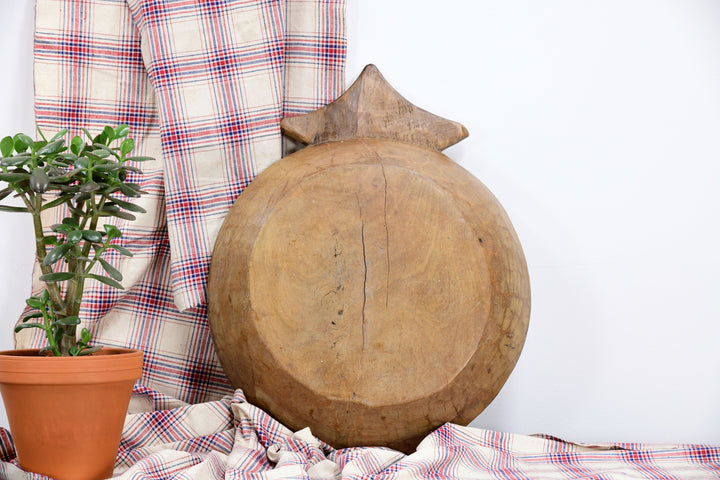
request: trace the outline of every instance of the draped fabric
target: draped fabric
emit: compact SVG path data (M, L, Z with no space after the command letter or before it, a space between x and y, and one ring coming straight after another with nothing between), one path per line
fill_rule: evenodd
M528 436L445 424L426 437L410 456L384 447L358 447L337 450L314 437L308 428L293 433L262 410L247 402L241 390L231 395L217 401L194 405L177 406L176 402L151 392L137 392L147 396L150 411L134 413L127 417L115 471L115 480L413 480L440 479L495 480L618 480L639 479L695 480L720 478L720 447L697 445L663 445L623 444L581 445L546 436ZM13 464L0 462L0 478L11 480L48 480L38 474L28 477ZM0 454L3 446L0 435Z
M114 220L124 233L120 243L135 254L130 258L110 254L105 258L123 273L124 292L90 281L80 316L98 344L143 349L146 358L141 384L189 403L218 399L232 391L215 356L207 324L206 283L214 241L229 207L253 177L281 156L280 118L313 110L335 99L344 88L345 34L345 0L226 0L180 1L158 0L37 0L35 42L35 113L38 126L47 133L69 128L71 135L82 134L81 127L99 133L104 125L128 124L138 147L133 154L154 156L157 160L139 165L145 172L133 179L148 193L137 202L148 211L135 221ZM17 347L43 347L44 339L32 328L17 335ZM46 224L56 223L59 212L47 211Z

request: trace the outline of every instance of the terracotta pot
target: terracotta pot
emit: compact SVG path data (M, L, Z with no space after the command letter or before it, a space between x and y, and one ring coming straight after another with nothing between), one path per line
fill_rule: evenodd
M106 347L93 355L81 357L40 357L37 350L17 350L0 352L0 387L20 467L26 470L43 474L58 480L96 480L111 477L133 385L140 376L142 368L142 351Z

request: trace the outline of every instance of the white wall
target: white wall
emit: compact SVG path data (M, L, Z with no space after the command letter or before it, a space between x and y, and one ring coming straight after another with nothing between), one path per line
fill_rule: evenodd
M350 44L348 72L355 75L365 63L374 62L393 85L419 106L467 125L471 136L445 153L475 174L495 193L513 220L528 260L533 298L531 321L524 352L500 396L472 425L517 432L545 432L580 441L624 440L720 443L720 274L720 2L713 0L623 0L407 1L355 0L349 8Z
M21 132L32 133L34 129L32 69L32 42L34 15L33 1L22 1L0 0L0 16L3 20L0 30L0 100L0 137ZM34 256L32 225L29 216L25 215L0 212L0 351L13 348L12 328L23 310L25 300L30 294L30 286ZM8 427L4 408L0 404L0 426ZM9 199L5 199L2 204L9 204Z
M471 136L445 153L475 174L495 193L513 220L528 260L533 297L530 329L521 359L499 397L472 425L521 433L545 432L577 441L632 441L720 443L720 302L720 50L720 3L715 0L522 0L510 1L348 0L349 38L348 83L368 64L373 62L399 91L422 108L467 125ZM3 22L0 37L4 73L0 77L0 134L32 129L31 50L32 3L0 0ZM2 346L9 347L11 325L21 308L29 280L31 253L16 240L19 220L2 214L0 300L4 313Z

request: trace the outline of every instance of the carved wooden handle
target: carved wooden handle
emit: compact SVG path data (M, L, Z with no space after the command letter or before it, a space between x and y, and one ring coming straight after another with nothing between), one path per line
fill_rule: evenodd
M281 123L282 132L290 138L306 144L314 144L358 138L379 138L420 145L437 151L441 151L467 137L469 132L463 125L432 114L415 106L400 95L383 77L374 65L368 65L354 83L335 101L320 109L304 115L284 118Z

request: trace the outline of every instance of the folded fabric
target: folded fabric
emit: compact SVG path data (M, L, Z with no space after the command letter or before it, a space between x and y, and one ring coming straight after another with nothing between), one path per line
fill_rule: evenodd
M359 480L441 479L614 480L641 479L670 479L683 480L720 478L720 447L696 445L652 445L630 444L587 445L569 443L549 436L526 436L447 424L428 435L410 456L382 447L357 447L337 450L314 437L308 428L293 433L262 410L247 402L241 390L219 401L162 409L178 401L139 386L136 390L136 400L158 410L129 414L126 421L115 471L117 480L189 480L336 479ZM11 463L1 462L0 478L41 480L41 475L24 477L25 473ZM12 458L12 453L4 452L4 459ZM6 435L0 429L0 441Z
M36 122L43 131L52 132L68 127L71 134L81 134L80 127L99 132L105 124L128 124L138 147L136 154L156 157L157 161L142 163L144 174L132 178L148 193L138 201L148 212L133 222L112 219L124 234L119 243L135 253L131 259L110 253L105 259L122 272L125 291L118 291L98 282L88 281L81 317L97 343L143 350L146 356L142 382L153 389L190 403L219 399L233 391L216 359L210 336L205 299L206 279L215 235L231 203L252 177L281 155L280 117L314 110L336 98L344 88L345 33L345 0L320 0L177 2L150 0L37 0L34 50ZM44 347L44 338L31 328L16 337L17 348ZM59 212L44 211L47 226L58 222ZM42 288L35 275L34 290Z
M413 479L583 479L701 479L720 478L720 447L693 445L652 445L630 444L587 445L569 443L553 437L520 435L446 424L426 437L411 456L382 447L356 447L337 450L314 437L308 428L293 433L261 409L247 402L240 389L234 395L217 402L130 415L126 423L116 470L121 480L190 479L334 479L370 480Z

